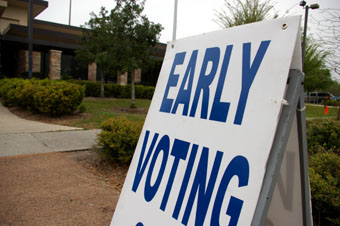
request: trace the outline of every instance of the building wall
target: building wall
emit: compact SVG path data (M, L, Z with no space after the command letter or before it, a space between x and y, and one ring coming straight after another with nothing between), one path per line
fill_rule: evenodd
M6 30L9 24L17 24L25 26L27 26L27 19L28 15L27 13L27 9L14 6L8 6L4 11L0 19L0 31L2 35Z
M28 72L29 67L28 64L29 64L28 59L28 51L26 50L19 50L18 53L18 60L16 76L18 76L20 77L23 72ZM34 51L33 53L32 51L32 72L41 72L41 53L39 52Z
M51 79L56 80L61 78L61 57L62 51L54 50L50 50L49 56L50 60L49 67L49 73L48 77Z

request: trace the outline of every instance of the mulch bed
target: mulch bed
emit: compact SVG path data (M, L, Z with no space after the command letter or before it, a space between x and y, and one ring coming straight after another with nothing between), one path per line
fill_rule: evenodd
M92 115L88 113L80 113L82 114L77 113L69 115L55 116L55 117L34 112L29 111L23 108L12 106L8 107L7 107L11 112L21 118L29 120L42 122L47 123L60 125L71 126L75 121L79 121L83 119L90 118L91 118Z
M125 177L127 170L127 166L104 163L94 151L79 151L77 152L54 153L5 157L0 158L0 225L33 225L37 226L54 225L92 225L96 226L109 225L114 212Z

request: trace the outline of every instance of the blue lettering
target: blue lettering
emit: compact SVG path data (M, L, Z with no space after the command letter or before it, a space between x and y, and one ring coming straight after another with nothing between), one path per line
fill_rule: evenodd
M222 122L226 122L227 117L229 109L230 103L226 102L220 102L221 96L223 89L227 72L232 51L233 45L228 45L226 49L226 50L219 78L217 87L214 99L209 120L219 121Z
M150 147L144 162L143 161L144 156L147 143L150 132L151 131L146 130L146 131L143 144L141 153L139 159L133 184L132 191L136 192L140 182L150 158L156 142L158 138L159 134L157 133L155 133Z
M174 87L177 86L177 85L179 74L174 74L175 72L176 66L179 65L183 64L186 53L187 52L182 52L176 54L172 67L169 77L167 85L165 91L160 109L161 112L165 112L170 113L170 111L172 107L173 99L169 99L167 98L170 88L170 87Z
M231 196L228 207L226 214L230 216L229 226L237 226L237 225L242 208L243 204L243 201L239 199L234 197L235 196Z
M236 115L234 120L234 124L241 125L242 123L243 117L250 88L253 82L259 68L270 43L270 41L262 41L251 66L250 61L250 59L251 43L244 43L243 46L243 50L242 73L242 87L240 96L237 109Z
M170 174L168 182L166 188L161 204L160 209L164 211L166 207L167 203L172 187L177 170L179 163L180 160L185 160L187 156L188 151L190 144L191 143L186 142L181 140L175 139L171 153L171 155L175 157Z
M229 164L225 171L218 189L215 201L212 212L211 222L210 226L220 226L219 222L221 209L225 194L227 190L229 184L231 180L234 176L238 176L238 187L248 186L249 176L249 164L246 158L242 156L235 156ZM239 200L232 196L231 200L230 200L227 212L227 214L231 216L229 225L237 225L243 202L242 200Z
M164 135L159 142L157 146L151 162L150 165L145 184L144 197L147 202L150 202L154 197L160 185L162 178L163 177L166 165L168 159L170 142L168 135ZM151 179L155 164L159 155L162 150L163 152L162 161L160 169L156 180L153 186L151 184Z
M194 77L195 70L197 58L198 50L194 50L191 57L186 70L181 86L179 91L173 108L171 113L174 114L176 113L178 105L183 103L183 111L182 115L187 117L189 105L191 95L193 79ZM185 87L189 73L190 75L187 88L186 90Z
M210 48L206 49L206 50L202 66L197 85L190 113L190 117L194 117L196 113L196 112L198 101L201 95L201 91L203 91L202 103L201 112L201 116L199 116L203 119L207 119L207 114L209 102L209 91L210 93L209 87L213 80L215 76L219 62L220 53L220 49L217 47L213 47L215 48ZM207 73L207 67L209 62L211 62L212 66L211 70L209 74L205 74Z
M195 177L187 204L182 221L182 224L187 225L196 195L198 192L197 207L195 222L195 225L203 225L211 198L213 190L214 189L223 154L222 152L218 151L216 155L215 159L207 187L206 186L206 182L208 163L208 158L209 148L204 147L202 151L201 157L198 165Z
M173 218L177 220L179 215L180 210L182 206L183 201L187 188L190 177L194 163L196 157L198 146L199 145L193 144L187 167L185 173L180 190L176 203L172 216Z
M191 150L183 178L172 215L173 218L177 220L181 211L183 211L183 217L181 221L182 225L187 225L189 221L194 203L196 199L195 225L204 225L210 203L213 203L210 224L212 226L220 226L220 215L222 210L222 206L230 182L235 175L238 179L238 187L248 186L249 177L249 164L247 159L242 156L237 156L231 160L224 172L220 183L217 183L217 176L219 172L223 156L223 152L217 150L210 174L208 177L209 148L203 146L191 188L188 187L190 179L196 159L197 152L199 147L197 144L192 144ZM145 179L144 196L145 201L149 202L153 200L159 189L162 182L167 181L162 200L160 204L160 210L165 211L168 201L170 197L176 197L174 194L171 196L172 188L176 179L178 169L181 160L186 161L191 143L175 138L172 147L170 155L174 157L169 177L165 181L163 178L169 157L170 147L170 139L168 135L164 135L159 141L156 146L159 134L155 132L148 151L146 154L146 149L149 141L150 131L146 130L132 188L132 192L136 192L149 163L149 168ZM230 216L229 226L237 226L244 201L233 196L231 196L225 214ZM183 202L188 189L190 190L188 200L184 209ZM160 161L160 168L158 172L154 170L157 161ZM217 186L216 196L214 201L211 199L215 188ZM143 222L138 222L136 226L142 226ZM151 184L151 178L155 178L155 182Z

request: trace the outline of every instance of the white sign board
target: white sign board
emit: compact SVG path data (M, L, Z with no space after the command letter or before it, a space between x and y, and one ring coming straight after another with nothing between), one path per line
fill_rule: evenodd
M253 217L261 188L268 158L277 126L295 45L299 30L300 17L290 17L269 21L250 24L179 40L169 43L152 102L118 203L111 224L117 226L150 226L199 225L250 225Z

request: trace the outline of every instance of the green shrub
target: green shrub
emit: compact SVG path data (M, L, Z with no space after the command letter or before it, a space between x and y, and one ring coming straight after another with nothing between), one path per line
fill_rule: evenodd
M104 89L105 97L121 98L121 94L123 87L123 86L116 84L105 84Z
M321 120L313 120L307 121L307 140L310 152L315 152L315 149L321 146L325 147L327 149L333 149L337 152L339 153L340 151L340 121L337 121L333 119L325 119Z
M131 98L131 85L124 85L126 86L115 84L104 84L104 93L105 97L122 98ZM90 97L100 97L101 84L96 82L91 81L87 81L69 80L69 82L81 85L83 85L86 87L85 96ZM135 85L135 95L137 99L152 99L152 98L155 88L151 86Z
M85 88L86 86L85 94L86 96L95 97L100 97L101 95L101 84L99 83L89 81L85 81L87 82L84 82Z
M84 87L78 85L65 82L56 82L49 86L41 86L37 87L34 96L34 106L38 112L47 114L52 115L56 115L69 114L73 112L81 102L84 96Z
M339 106L340 104L340 100L336 101L337 100L326 100L325 103L325 105L330 106Z
M80 104L78 108L80 114L81 113L85 113L86 111L86 106L84 104Z
M22 80L22 81L15 89L11 89L15 92L14 93L12 97L15 98L16 102L12 101L10 102L14 105L23 107L31 110L35 109L33 107L33 97L35 93L35 90L36 84L35 84L28 80ZM11 95L11 93L8 94Z
M20 91L24 85L25 84L23 79L19 79L15 78L16 79L5 79L1 80L0 87L0 95L3 99L3 104L6 106L13 105L18 105L19 103L18 97L17 96Z
M123 86L120 85L116 85L117 88L119 86L119 91L120 89L119 93L120 91L118 98L131 98L131 85L127 85Z
M142 98L147 99L152 99L155 89L155 87L151 86L144 86L144 97Z
M118 162L126 164L130 162L137 144L139 136L143 126L143 122L135 122L129 121L124 118L112 118L107 120L101 124L102 131L99 135L99 144L104 147L100 151L106 158L112 161Z
M144 86L140 85L135 85L135 94L136 98L143 99L144 99L145 93L145 91Z
M317 225L340 225L340 166L340 156L332 152L326 151L314 154L310 157L309 166L310 181L312 198L312 202L314 221ZM321 224L318 222L322 222Z
M1 79L0 82L0 97L4 98L4 97L8 92L11 89L16 88L16 87L20 81L22 79Z
M72 83L85 86L85 96L88 97L100 97L101 89L101 84L96 82L91 81L77 80L67 80L71 83Z
M0 81L0 94L3 99L4 105L9 106L7 105L19 106L42 113L53 115L69 114L74 111L81 102L84 96L84 87L62 81L52 81L47 79L43 80L31 79L33 80L17 79L6 79Z
M135 88L135 92L136 98L143 99L152 99L152 98L154 91L155 88L151 86L136 85Z

